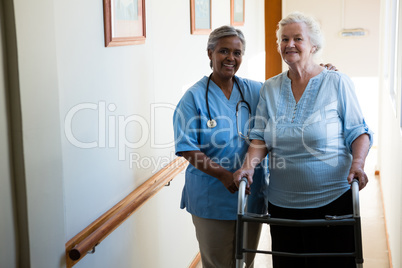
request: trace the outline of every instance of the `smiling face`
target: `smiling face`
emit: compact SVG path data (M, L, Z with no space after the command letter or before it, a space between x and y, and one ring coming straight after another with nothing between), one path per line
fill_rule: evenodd
M280 44L279 51L283 60L289 65L298 64L305 64L312 60L315 47L311 44L309 35L307 27L305 23L293 23L283 26L282 31L280 38Z
M223 80L228 80L232 78L240 67L242 60L242 50L243 46L241 40L236 36L227 36L229 37L224 37L219 40L214 50L208 50L208 55L212 63L213 73L214 77Z

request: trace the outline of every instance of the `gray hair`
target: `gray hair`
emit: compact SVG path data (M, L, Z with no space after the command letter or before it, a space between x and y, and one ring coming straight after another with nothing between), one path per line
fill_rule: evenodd
M225 26L227 25L217 28L210 33L208 40L207 47L207 51L210 50L214 51L220 39L224 37L233 36L237 36L240 40L242 44L242 54L243 56L245 52L246 42L243 34L242 31L231 26ZM212 62L210 62L210 65L212 69Z
M278 28L276 32L278 46L280 46L281 38L283 27L289 24L296 23L303 23L307 26L308 32L312 45L316 47L314 54L321 50L323 46L324 40L321 30L320 25L316 19L310 16L305 15L300 12L292 12L286 17L281 20L278 24Z

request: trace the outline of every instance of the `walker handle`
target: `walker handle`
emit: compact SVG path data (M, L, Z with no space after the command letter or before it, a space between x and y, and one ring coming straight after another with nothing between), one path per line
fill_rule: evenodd
M246 177L243 177L240 181L238 195L238 215L244 215L245 211L245 207L247 199L247 197L245 193L247 184L248 182Z
M352 182L352 189L353 207L353 216L356 217L360 217L360 212L359 195L359 183L358 179L354 178Z

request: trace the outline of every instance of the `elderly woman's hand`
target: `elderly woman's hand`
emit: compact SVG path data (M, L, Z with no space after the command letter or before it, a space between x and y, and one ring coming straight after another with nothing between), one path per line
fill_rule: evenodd
M238 169L233 175L233 181L236 185L238 188L242 178L247 178L246 194L251 194L251 190L250 186L253 182L253 179L254 169Z
M330 63L325 64L325 66L322 62L320 65L320 66L324 67L329 70L339 71L338 70L336 67L337 66L335 66Z
M355 177L359 182L359 190L361 190L365 187L368 182L368 178L366 173L364 171L364 161L360 160L355 161L355 159L352 163L348 178L348 182L350 185Z

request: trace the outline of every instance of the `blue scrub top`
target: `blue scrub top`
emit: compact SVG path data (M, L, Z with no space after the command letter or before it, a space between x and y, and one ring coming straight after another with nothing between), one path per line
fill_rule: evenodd
M231 172L235 171L241 167L248 148L248 142L238 136L236 120L236 105L242 99L238 88L235 82L229 101L221 90L211 79L209 86L208 102L212 119L216 120L217 124L216 128L208 128L207 123L209 119L205 97L208 78L205 76L188 90L177 105L173 119L174 123L175 145L176 154L180 157L180 152L187 151L199 150L206 154L212 160ZM186 208L189 213L203 218L223 220L235 220L237 216L237 201L238 193L231 194L219 180L197 169L190 164L186 170L185 183L182 194L181 208ZM267 206L267 191L268 181L266 161L256 169L248 202L249 211L256 213L265 213ZM251 106L251 118L254 119L262 83L236 77L243 94L245 100ZM239 116L239 123L242 133L247 133L248 127L253 128L254 121L249 122L247 110L243 104Z

